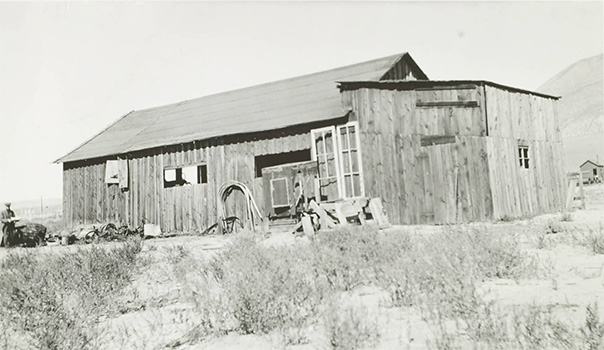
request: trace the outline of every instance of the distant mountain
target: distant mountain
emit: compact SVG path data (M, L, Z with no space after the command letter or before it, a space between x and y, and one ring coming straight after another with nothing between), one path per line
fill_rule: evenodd
M537 90L541 92L562 97L559 103L560 126L565 150L565 158L567 171L578 171L578 166L587 160L603 163L604 159L604 89L603 54L581 60L571 65L550 79Z

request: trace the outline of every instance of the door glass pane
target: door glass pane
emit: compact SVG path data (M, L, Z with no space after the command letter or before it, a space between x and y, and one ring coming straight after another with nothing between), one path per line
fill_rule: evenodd
M315 135L316 152L318 154L322 154L323 152L323 148L324 138L321 132L320 132Z
M354 125L352 125L348 127L348 131L349 135L348 139L349 139L350 148L354 149L357 148L356 139L356 130Z
M334 176L337 174L336 171L336 166L335 158L334 154L328 154L327 157L327 164L328 172L329 176Z
M327 153L332 153L334 152L333 147L333 135L331 131L326 131L324 135L325 145L326 146L325 149Z
M352 176L348 175L344 178L345 180L346 196L350 197L354 196L353 182Z
M352 162L351 166L352 172L359 172L359 166L358 161L359 163L358 156L358 151L356 150L354 150L350 152L351 157L350 157Z
M360 180L361 182L360 176L359 174L355 174L354 176L353 174L353 180L354 192L356 196L360 196L361 195Z
M344 128L340 128L340 143L341 149L343 149L344 150L349 148L348 141L348 139L345 126Z
M351 172L350 163L350 161L348 151L344 151L346 152L342 152L342 160L343 168L342 170L344 174L349 173Z

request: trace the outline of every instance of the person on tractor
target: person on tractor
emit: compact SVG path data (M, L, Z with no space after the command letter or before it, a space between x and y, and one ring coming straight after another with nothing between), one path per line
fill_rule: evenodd
M15 228L15 223L12 218L15 218L15 213L11 209L11 203L5 203L6 209L1 213L2 231L2 237L0 240L0 242L4 243L4 246L8 248L13 240L13 236Z

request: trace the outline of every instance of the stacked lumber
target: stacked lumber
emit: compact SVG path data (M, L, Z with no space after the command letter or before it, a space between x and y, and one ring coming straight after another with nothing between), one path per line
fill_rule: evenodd
M307 207L307 211L303 212L300 221L294 228L294 233L302 229L306 235L314 235L317 230L332 229L338 227L344 227L352 224L365 225L369 222L377 223L378 227L383 228L390 226L388 218L384 211L380 197L371 199L363 198L358 199L349 199L330 202L324 202L318 203L311 199Z

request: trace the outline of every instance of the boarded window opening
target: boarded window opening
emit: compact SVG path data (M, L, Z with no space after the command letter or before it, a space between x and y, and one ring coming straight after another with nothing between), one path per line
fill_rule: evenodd
M519 146L518 148L519 164L521 168L529 169L529 150L528 146Z
M270 180L271 202L273 208L280 208L284 207L289 208L290 206L289 189L287 178L277 178Z
M255 158L255 175L257 178L262 177L262 169L264 168L298 162L311 161L311 152L309 148L304 150L282 153L257 156Z
M204 165L197 165L187 166L179 168L168 168L164 169L164 188L168 188L185 185L192 184L203 184L207 183L207 167L204 163Z

